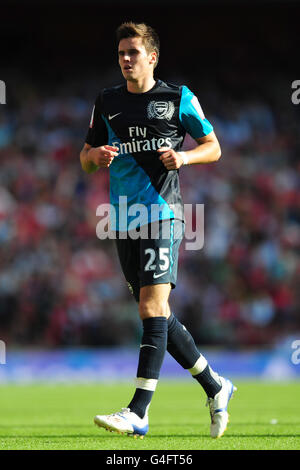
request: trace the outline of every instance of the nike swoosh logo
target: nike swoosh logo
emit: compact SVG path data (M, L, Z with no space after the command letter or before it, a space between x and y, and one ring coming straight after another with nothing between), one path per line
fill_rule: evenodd
M168 272L169 271L165 271L162 273L158 274L154 273L153 276L153 278L158 278L162 276Z
M153 345L146 344L142 344L141 346L140 344L140 348L147 347L151 347L157 349L157 347Z
M108 115L108 119L110 120L117 116L121 114L123 112L120 112L113 115L108 114L110 115Z

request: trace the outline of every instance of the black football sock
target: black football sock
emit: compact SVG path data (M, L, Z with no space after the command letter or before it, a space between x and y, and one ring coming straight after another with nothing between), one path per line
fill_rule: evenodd
M192 375L201 385L209 397L213 397L220 391L221 387L218 374L215 373L209 366L204 356L200 354L191 335L187 330L177 319L172 312L168 320L168 337L167 350L182 367L189 370Z
M143 418L151 401L159 375L166 349L167 343L167 336L168 332L167 321L166 317L152 317L143 320L143 334L140 349L139 360L137 374L137 389L128 407L141 418Z
M205 369L200 373L196 375L192 375L202 386L206 393L209 398L214 398L215 395L221 390L222 386L219 380L218 374L217 374L211 369L209 365L207 365Z
M184 369L188 369L192 368L200 356L200 352L198 350L196 346L193 338L186 328L179 322L172 312L168 320L168 335L167 350L174 358Z
M134 395L129 405L128 406L132 412L136 413L140 418L144 417L147 410L148 404L149 406L154 392L155 391L146 390L138 388L136 388Z

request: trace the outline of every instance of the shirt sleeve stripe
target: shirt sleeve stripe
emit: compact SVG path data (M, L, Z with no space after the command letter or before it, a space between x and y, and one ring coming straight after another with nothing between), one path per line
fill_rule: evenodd
M213 131L213 127L210 123L205 117L203 111L197 98L186 86L182 86L182 92L179 111L179 118L181 123L187 132L194 138L200 138L207 135Z

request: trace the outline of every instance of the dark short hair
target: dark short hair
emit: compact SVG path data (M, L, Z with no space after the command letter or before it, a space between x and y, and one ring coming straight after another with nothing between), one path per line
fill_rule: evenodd
M158 35L154 29L144 23L124 22L118 27L116 32L118 45L122 39L133 37L141 37L144 45L148 53L155 51L157 55L157 58L154 67L154 69L157 65L159 56L160 44Z

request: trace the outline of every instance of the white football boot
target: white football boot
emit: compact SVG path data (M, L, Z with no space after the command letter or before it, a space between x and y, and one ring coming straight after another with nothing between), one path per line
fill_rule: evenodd
M95 416L94 421L95 424L108 430L112 432L116 432L120 434L126 433L135 437L140 437L142 440L144 436L148 431L149 427L148 422L148 416L146 412L146 414L143 419L142 419L133 412L131 412L129 408L122 408L120 412L108 415L99 415Z
M227 411L227 408L229 401L233 394L237 389L231 382L231 381L220 376L219 376L222 386L221 390L216 394L214 398L208 398L207 400L206 407L208 404L210 413L211 420L211 424L210 429L211 437L218 438L222 436L227 428L227 425L229 421L229 415Z

